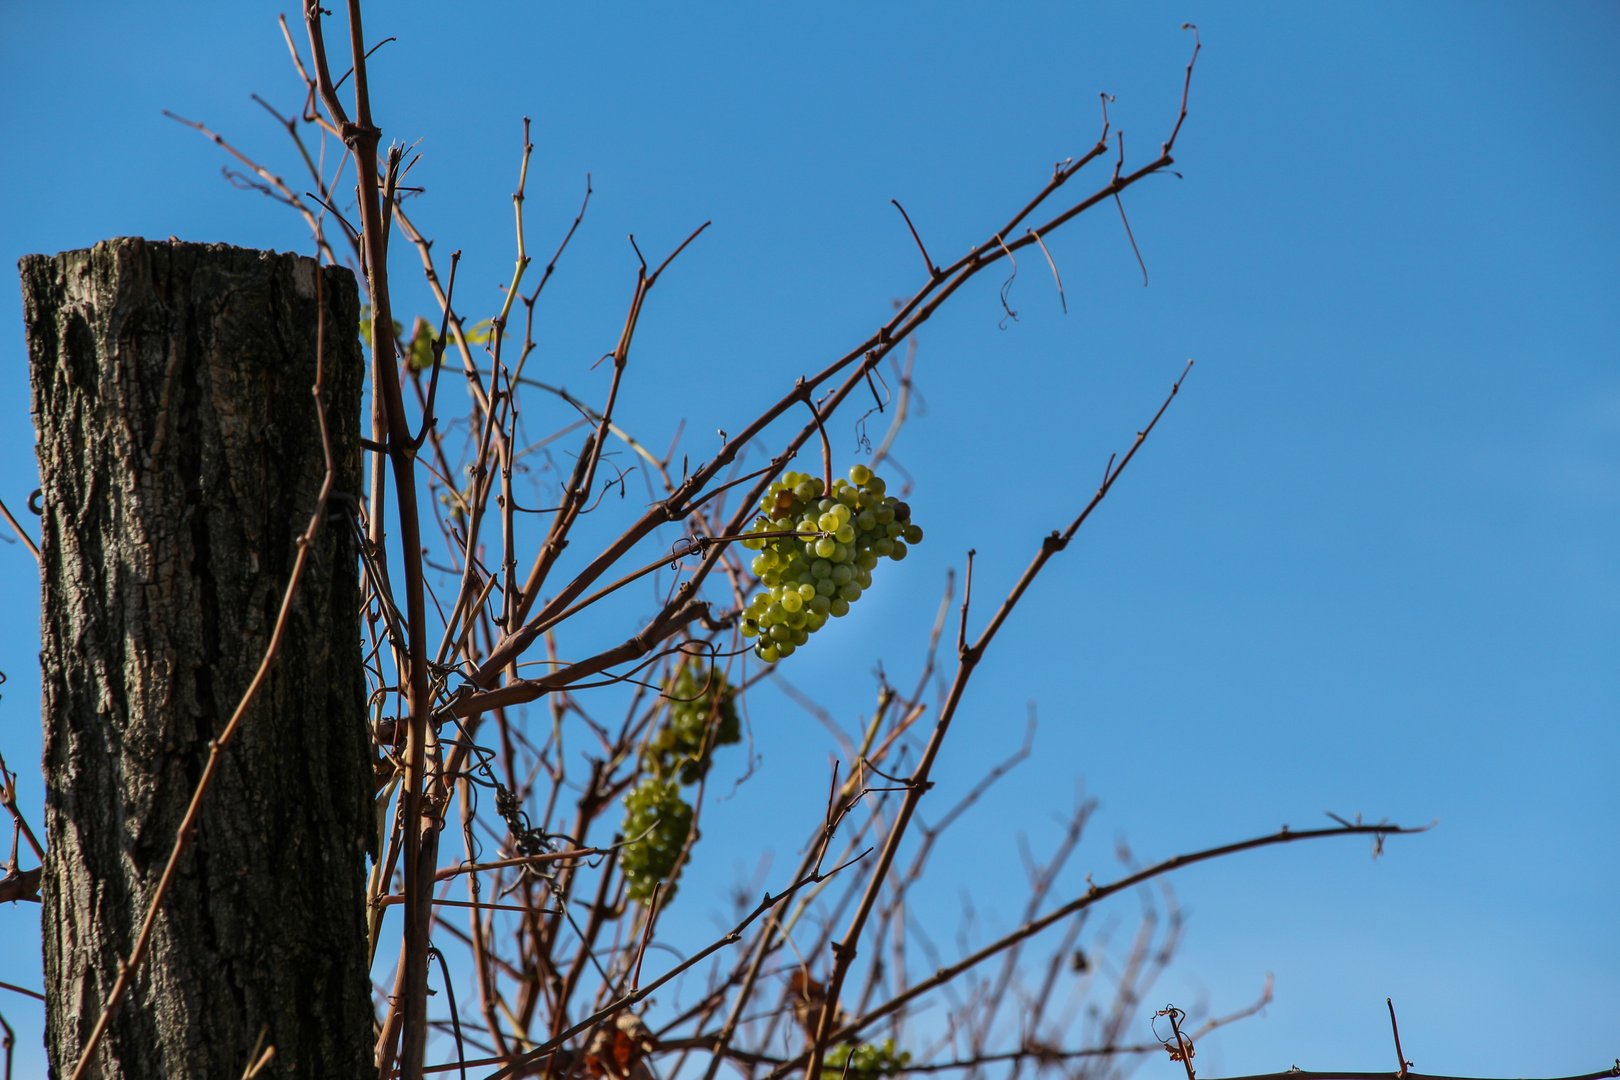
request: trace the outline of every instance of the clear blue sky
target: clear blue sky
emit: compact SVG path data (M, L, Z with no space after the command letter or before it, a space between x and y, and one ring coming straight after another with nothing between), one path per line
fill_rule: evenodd
M898 446L929 541L788 673L848 719L868 707L872 661L909 681L947 569L977 547L976 591L986 604L1014 580L1041 534L1066 522L1190 356L1199 366L1119 489L1019 611L978 676L936 777L946 798L1018 743L1027 699L1040 708L1037 756L960 827L940 866L933 936L951 948L962 888L972 889L986 935L1016 918L1020 829L1044 852L1080 778L1103 806L1058 895L1111 876L1116 835L1147 860L1341 813L1441 825L1371 861L1361 840L1263 852L1184 873L1173 882L1192 915L1184 955L1151 1003L1244 1005L1274 971L1277 1002L1199 1047L1203 1077L1305 1067L1390 1068L1383 998L1396 999L1408 1054L1423 1071L1512 1076L1592 1071L1620 1054L1620 542L1620 67L1617 5L1072 5L373 5L373 90L385 136L420 143L418 222L447 250L461 247L466 303L494 304L511 265L510 202L522 115L534 118L530 250L550 252L592 172L597 197L542 311L544 372L594 398L634 272L626 232L657 252L714 219L648 303L621 415L659 447L684 417L694 459L805 373L862 339L919 280L918 256L888 199L900 198L940 262L988 234L1063 159L1095 141L1101 90L1138 161L1169 131L1195 20L1205 41L1173 177L1138 185L1126 200L1152 283L1146 290L1116 214L1096 213L1050 240L1070 301L1064 316L1045 267L1026 259L1010 295L1020 320L1001 329L996 279L967 288L921 336L917 377L928 406ZM0 4L0 251L8 261L130 234L308 251L302 222L262 197L226 186L217 149L159 114L165 108L206 122L292 177L296 158L248 93L293 110L300 96L268 4L19 4ZM762 772L706 820L714 895L682 890L693 943L722 904L727 864L796 850L821 798L830 739L787 701L761 693L751 707ZM0 743L39 822L36 589L27 552L0 546ZM0 288L0 493L16 509L35 485L19 295ZM37 906L0 909L0 979L39 986ZM19 1076L43 1073L35 1005L0 991L0 1009L20 1032ZM430 310L411 255L395 256L401 309ZM1173 1080L1173 1066L1155 1059L1139 1075Z

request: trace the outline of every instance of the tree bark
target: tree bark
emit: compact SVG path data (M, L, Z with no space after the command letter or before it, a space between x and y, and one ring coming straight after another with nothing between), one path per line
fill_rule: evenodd
M334 492L360 492L358 297L352 273L296 255L126 237L53 257L29 256L21 264L42 492L43 703L47 852L42 893L49 1060L55 1076L70 1075L137 935L211 745L235 709L264 654L326 467L313 399L319 298L325 313L324 400L337 471ZM157 922L148 956L100 1045L89 1075L110 1078L239 1078L261 1030L276 1053L268 1076L374 1077L363 858L374 839L360 623L357 542L341 497L333 500L295 598L280 658L230 746Z

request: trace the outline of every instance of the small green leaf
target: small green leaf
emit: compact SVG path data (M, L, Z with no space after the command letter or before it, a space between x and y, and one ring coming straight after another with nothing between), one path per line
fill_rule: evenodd
M434 363L433 347L436 337L424 318L418 317L414 320L408 352L410 368L419 371L430 369Z

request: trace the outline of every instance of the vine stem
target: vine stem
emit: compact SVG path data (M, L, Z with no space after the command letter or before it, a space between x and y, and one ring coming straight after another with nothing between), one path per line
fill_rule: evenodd
M808 389L805 389L803 400L812 413L820 438L824 470L824 497L831 497L833 492L831 451L830 443L821 414L811 399Z

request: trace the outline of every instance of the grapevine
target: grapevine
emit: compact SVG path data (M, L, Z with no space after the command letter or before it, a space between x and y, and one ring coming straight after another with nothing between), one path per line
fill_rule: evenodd
M922 541L922 529L912 522L909 504L887 494L885 482L864 465L856 465L827 492L823 480L792 471L770 485L743 546L759 552L750 565L765 590L754 595L743 614L741 633L755 639L754 652L762 661L773 662L791 655L832 618L843 616L872 584L872 573L880 558L905 559L909 545Z
M644 753L650 771L667 780L678 771L680 783L687 785L695 783L706 774L714 747L736 743L740 740L740 724L734 701L735 693L718 669L697 668L690 664L682 664L664 691L670 702L669 719L649 742Z

